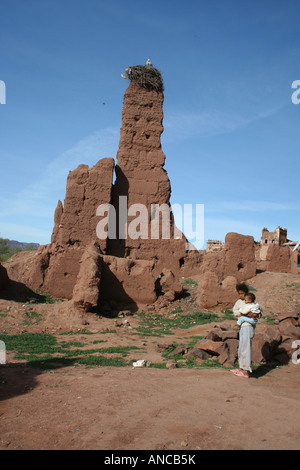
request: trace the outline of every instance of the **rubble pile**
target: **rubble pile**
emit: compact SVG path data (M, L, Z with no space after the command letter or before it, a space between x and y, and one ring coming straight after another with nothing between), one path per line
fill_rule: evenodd
M274 361L278 364L287 364L291 359L297 347L295 341L300 340L300 311L292 313L285 313L274 316L274 325L262 325L258 326L252 344L252 364L268 363ZM178 346L171 355L182 354L184 359L195 357L199 363L210 358L214 358L222 365L226 367L231 367L238 359L239 333L239 329L229 324L215 324L214 326L203 339L199 340L191 350L187 344Z

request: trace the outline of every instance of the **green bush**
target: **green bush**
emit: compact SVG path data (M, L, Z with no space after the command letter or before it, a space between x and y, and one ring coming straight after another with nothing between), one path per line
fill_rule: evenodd
M0 261L5 262L14 254L21 251L22 250L18 247L10 248L7 244L7 242L10 240L6 239L0 238Z

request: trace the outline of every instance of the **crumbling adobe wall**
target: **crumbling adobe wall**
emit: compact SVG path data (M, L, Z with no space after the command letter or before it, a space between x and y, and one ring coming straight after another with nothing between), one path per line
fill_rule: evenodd
M54 226L50 244L40 247L28 273L27 280L31 287L40 288L57 298L73 299L76 306L86 309L94 308L100 299L135 305L155 302L159 293L167 294L171 298L178 294L179 289L165 289L169 284L165 280L178 275L184 264L185 259L190 260L184 266L195 265L195 256L187 256L186 247L187 239L177 231L174 237L175 224L170 205L171 186L167 173L164 168L165 156L161 148L160 136L163 131L163 91L140 86L137 81L132 79L124 95L122 122L116 169L116 180L113 185L114 162L112 158L101 159L93 168L83 165L69 172L64 203L59 200L54 217ZM135 204L142 204L147 212L147 238L134 239L127 233L125 239L120 237L120 231L125 228L119 225L120 215L119 196L126 197L126 213ZM97 215L97 208L103 204L110 204L116 209L117 239L99 239L96 229L101 217ZM151 238L151 219L155 203L157 210L165 204L169 209L170 236L164 240L160 224L158 239ZM129 228L131 223L139 214L127 215L126 227ZM163 292L157 284L159 278L164 286Z
M197 302L200 307L207 308L212 308L220 306L222 308L231 308L236 299L236 292L235 288L236 284L256 276L255 244L253 236L246 236L235 233L228 233L225 238L225 244L222 250L218 252L209 252L203 257L203 261L199 269L199 273L202 274L198 287L198 297Z
M91 169L86 165L80 165L74 170L69 172L67 183L64 205L59 200L55 213L55 224L50 243L62 246L87 245L96 238L96 227L99 220L96 214L97 207L102 204L110 203L114 168L114 158L105 158L98 161ZM98 240L100 249L105 253L106 247L106 240Z
M79 165L77 169L69 172L67 183L64 205L59 200L55 213L54 219L55 223L50 244L40 247L36 254L36 261L33 265L28 276L28 282L31 287L40 288L50 293L53 297L71 299L80 269L80 262L85 250L91 242L97 242L101 253L106 251L106 240L98 240L96 234L96 227L99 218L96 216L97 206L110 203L113 178L114 161L111 157L101 160L91 168L86 165Z
M228 276L234 276L237 280L237 282L241 282L253 277L256 273L255 247L254 238L251 236L247 236L232 232L231 232L226 235L223 249L216 252L208 252L203 258L202 264L199 267L199 274L208 272L206 271L211 271L215 273L219 280L224 280Z
M291 272L291 256L292 254L290 248L286 246L285 247L277 245L270 245L268 248L266 258L266 271L287 273Z

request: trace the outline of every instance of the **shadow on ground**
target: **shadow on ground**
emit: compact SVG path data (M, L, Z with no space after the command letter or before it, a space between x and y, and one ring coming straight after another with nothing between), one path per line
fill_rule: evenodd
M40 362L42 361L33 361L26 363L19 363L0 365L0 401L8 400L16 396L22 395L27 393L34 389L38 384L37 377L45 370L57 369L72 365L74 364L75 360L73 359L60 359L58 360L53 359Z

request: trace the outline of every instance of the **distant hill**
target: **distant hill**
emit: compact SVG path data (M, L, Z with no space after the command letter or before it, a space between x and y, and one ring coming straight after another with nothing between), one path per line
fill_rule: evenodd
M21 242L13 240L9 240L8 239L7 244L10 248L14 248L16 247L21 249L22 251L27 249L29 245L33 250L37 250L38 249L40 245L37 243L29 243Z
M0 237L0 261L5 262L14 254L21 251L27 251L36 250L38 249L40 245L36 243L31 243L19 242L14 240L4 239Z

